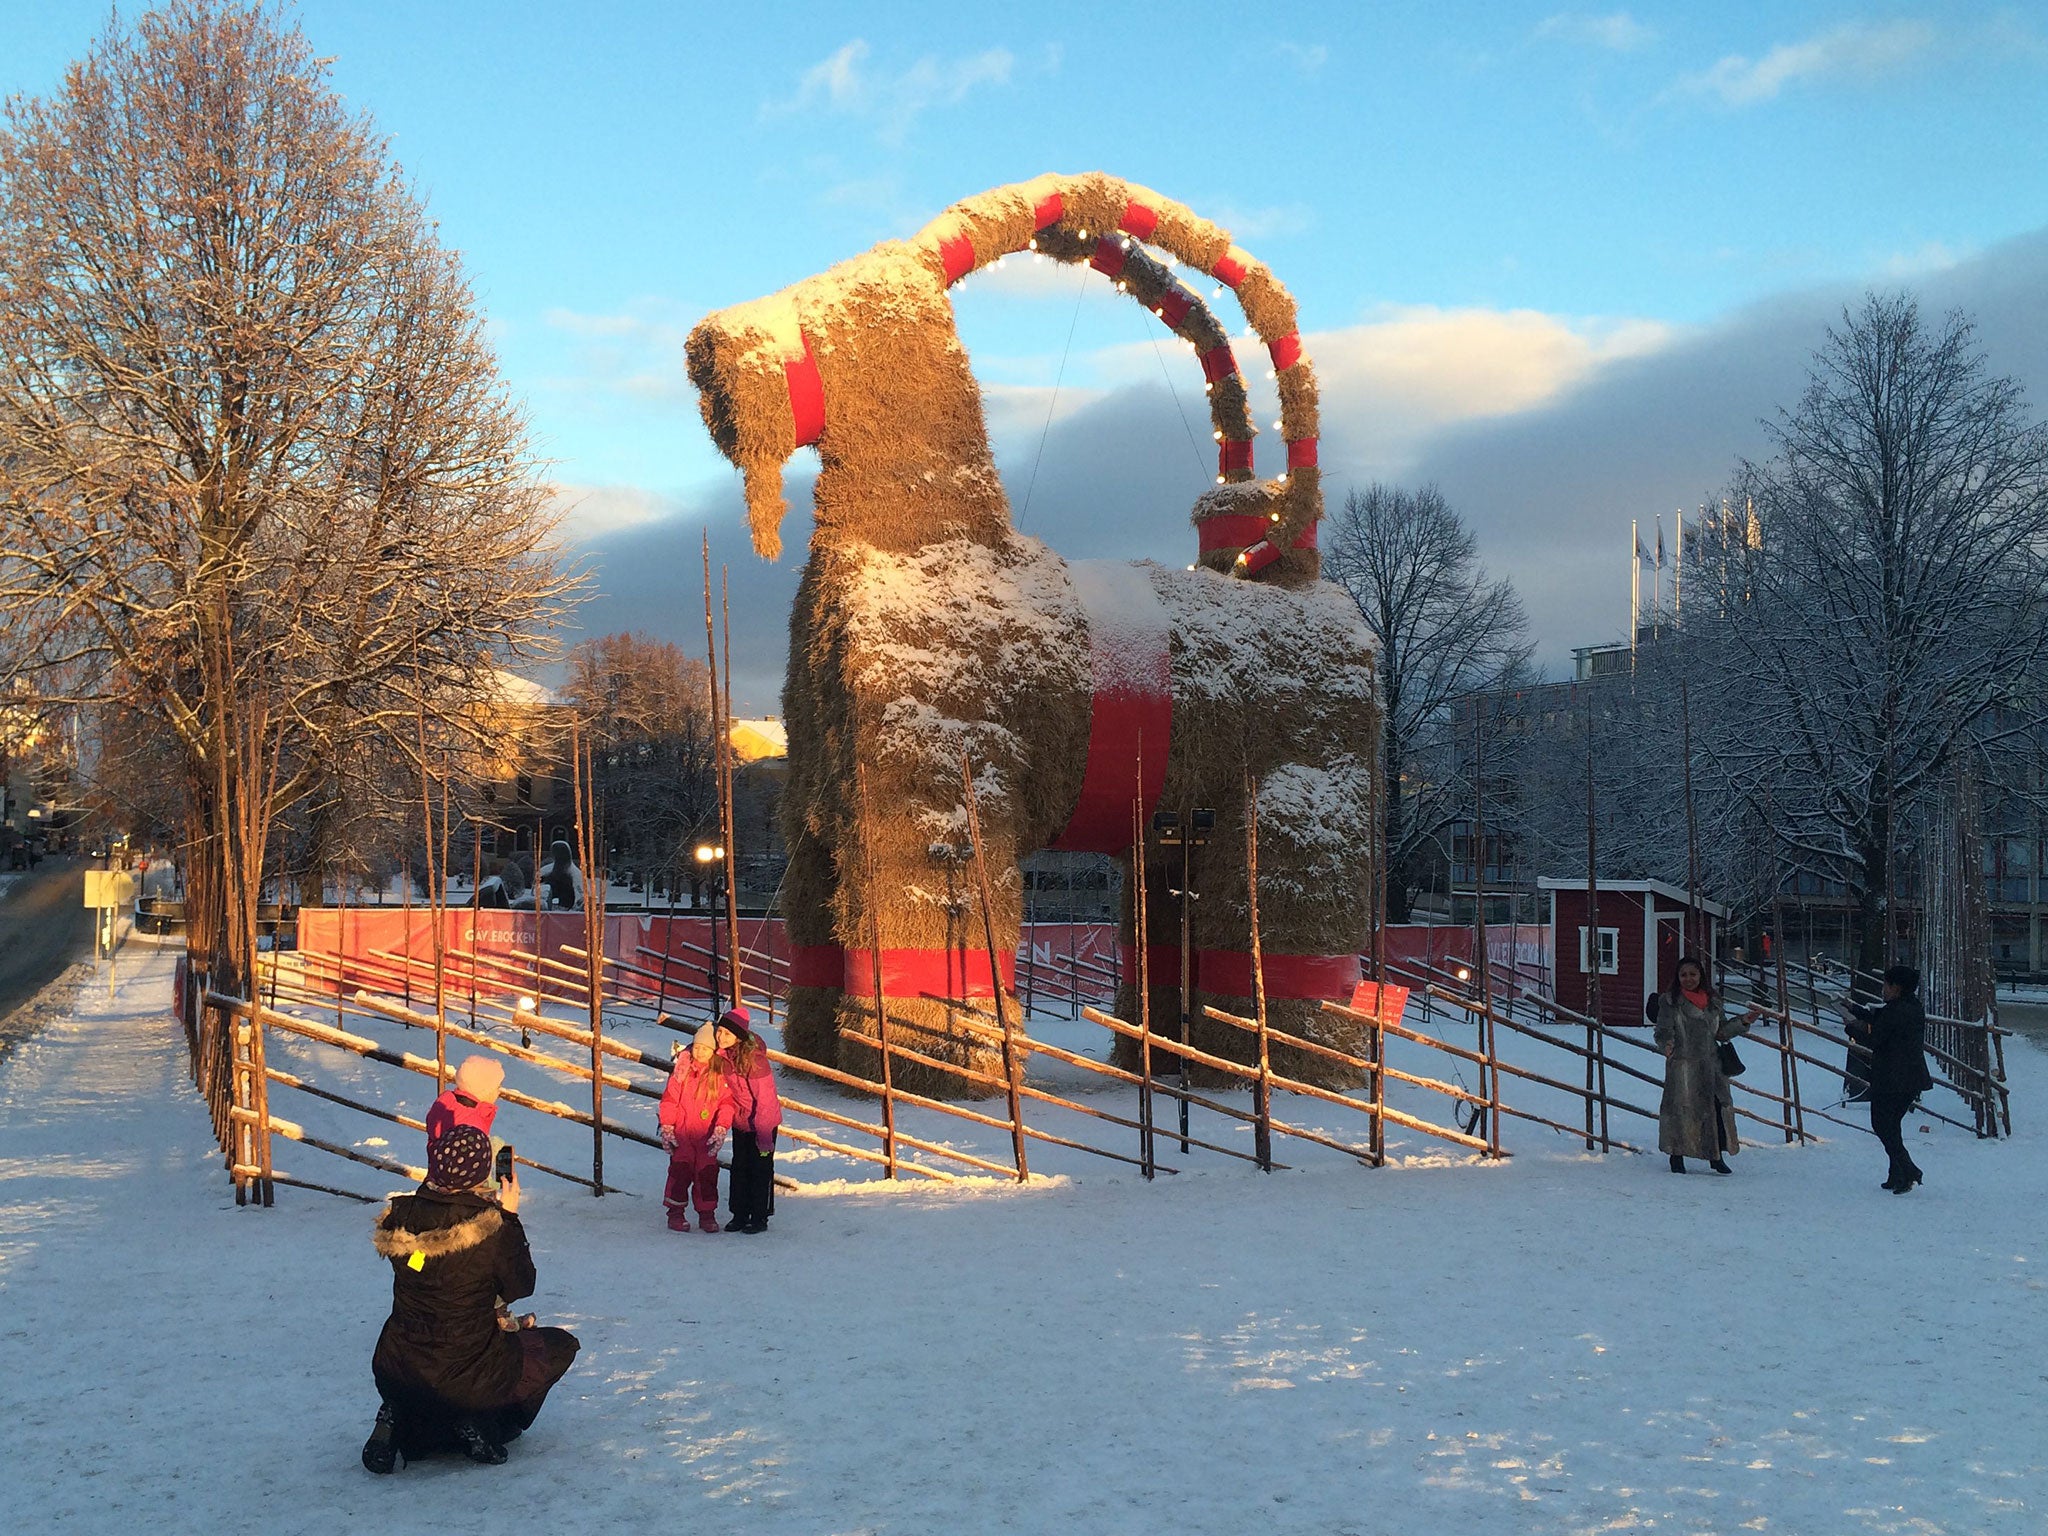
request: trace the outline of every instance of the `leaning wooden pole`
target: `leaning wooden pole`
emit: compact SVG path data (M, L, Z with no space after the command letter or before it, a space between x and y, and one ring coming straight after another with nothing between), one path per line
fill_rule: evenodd
M1372 916L1371 959L1376 990L1373 1025L1370 1036L1372 1066L1371 1089L1372 1116L1368 1139L1376 1166L1385 1166L1385 1020L1387 1009L1386 925L1388 912L1387 883L1390 877L1385 776L1383 750L1375 749L1369 779L1373 879L1369 900Z
M1589 683L1587 701L1586 742L1587 923L1584 951L1587 981L1587 1056L1587 1144L1590 1151L1595 1133L1597 1103L1599 1145L1604 1153L1609 1147L1606 1101L1604 1040L1597 1022L1601 1020L1599 896L1597 874L1597 832L1593 698Z
M1142 783L1142 735L1139 747L1139 793L1133 800L1133 934L1136 947L1135 975L1140 1069L1139 1096L1140 1148L1141 1169L1145 1178L1153 1179L1156 1168L1149 991L1150 987L1149 952L1148 887Z
M601 963L603 948L602 892L604 875L592 862L592 846L598 841L593 826L594 788L585 758L580 723L572 719L570 727L573 801L576 817L577 853L586 877L582 910L588 980L585 997L590 1037L593 1136L592 1179L594 1197L602 1198L604 1190L603 1167L603 1061Z
M1708 947L1702 944L1700 936L1705 927L1705 913L1701 906L1701 867L1692 774L1689 702L1689 684L1681 679L1682 779L1686 824L1688 871L1688 903L1687 926L1692 932L1692 941L1684 947L1700 957L1711 982L1715 968L1715 956L1701 952Z
M1001 1035L1007 1102L1010 1117L1016 1178L1021 1182L1028 1179L1026 1140L1021 1111L1021 1062L1016 1042L1014 1020L1004 992L994 927L992 891L984 859L978 817L978 799L967 754L963 751L961 758L967 829L984 930L994 1004Z
M427 866L427 906L433 967L437 1081L437 1094L447 1085L445 939L443 916L445 869L437 866L437 848L432 777L428 762L425 690L415 646L414 679L417 697L416 740L423 815L423 851ZM408 921L406 952L411 955L411 929Z
M1501 1156L1499 1121L1500 1090L1496 1032L1491 998L1490 963L1485 912L1486 895L1485 872L1486 846L1484 812L1483 702L1474 698L1474 812L1472 849L1475 903L1474 914L1475 965L1482 1008L1481 1029L1487 1061L1487 1139L1489 1156Z
M889 1019L884 983L879 903L873 855L873 826L865 763L856 759L856 786L861 824L863 887L863 902L866 909L871 950L871 970L882 1093L882 1140L886 1177L894 1180L898 1175L893 1072ZM737 950L733 969L738 970Z
M1261 1171L1272 1172L1272 1137L1270 1040L1263 972L1261 928L1258 907L1257 822L1257 780L1247 769L1244 776L1247 895L1252 984L1258 1060L1255 1087L1254 1151Z
M737 919L736 838L736 815L734 797L734 750L732 740L732 693L731 680L732 650L730 632L729 583L726 568L721 565L721 640L723 656L722 727L718 741L720 769L720 794L725 880L725 917L728 939L728 953L734 958L729 982L730 1006L740 1006L742 998L741 946Z

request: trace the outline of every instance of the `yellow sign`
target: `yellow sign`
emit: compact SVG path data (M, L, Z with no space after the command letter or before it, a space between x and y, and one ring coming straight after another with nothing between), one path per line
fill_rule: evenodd
M135 876L130 872L118 870L87 870L85 874L84 907L97 909L118 908L128 904L135 897Z

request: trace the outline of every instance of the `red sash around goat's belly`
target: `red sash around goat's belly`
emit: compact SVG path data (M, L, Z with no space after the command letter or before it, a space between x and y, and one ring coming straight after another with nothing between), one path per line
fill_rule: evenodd
M1148 819L1163 787L1172 732L1169 617L1144 567L1124 562L1071 562L1068 573L1088 619L1092 697L1088 749L1080 791L1064 828L1046 845L1053 850L1122 853L1132 846L1134 825Z
M984 946L924 949L887 947L882 950L882 984L891 1004L925 997L962 999L993 996L987 950ZM795 946L790 963L790 980L792 987L826 987L870 997L874 988L873 949L827 945ZM998 955L998 966L1005 991L1015 990L1015 952Z
M1265 993L1268 999L1349 1000L1362 975L1362 962L1358 954L1308 955L1265 951L1261 958ZM1193 985L1214 996L1253 997L1251 956L1248 951L1203 948L1192 952ZM1179 946L1154 944L1148 948L1149 982L1154 989L1169 989L1178 986L1180 958ZM1121 953L1124 977L1135 980L1135 955L1128 946Z

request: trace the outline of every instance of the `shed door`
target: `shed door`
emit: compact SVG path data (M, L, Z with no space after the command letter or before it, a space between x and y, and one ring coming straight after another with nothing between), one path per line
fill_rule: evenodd
M1646 979L1646 990L1657 991L1669 985L1675 976L1677 964L1682 952L1683 926L1683 915L1678 913L1658 913L1656 919L1657 942L1653 973Z

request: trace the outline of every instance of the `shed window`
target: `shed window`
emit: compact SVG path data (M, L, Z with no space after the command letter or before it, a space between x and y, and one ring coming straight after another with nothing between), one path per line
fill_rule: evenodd
M1617 975L1619 968L1619 928L1601 927L1598 931L1599 973L1606 975ZM1579 928L1579 968L1582 973L1589 971L1587 944L1588 929L1583 926Z

